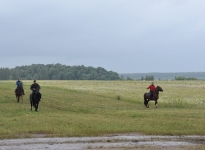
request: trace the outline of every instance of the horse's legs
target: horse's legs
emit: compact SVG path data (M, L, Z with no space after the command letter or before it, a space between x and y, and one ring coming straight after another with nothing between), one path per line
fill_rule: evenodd
M149 103L149 99L146 99L145 97L144 102L145 107L149 108L149 104L147 103Z
M35 110L38 110L39 100L36 104L36 108L38 109Z
M32 106L33 104L32 99L32 95L30 93L30 100L31 110L32 112Z
M147 105L146 107L149 108L149 102L150 100L148 98Z
M33 102L33 105L35 109L36 112L37 110L37 105L36 98Z
M36 101L35 106L35 111L37 111L38 107L38 103Z
M144 99L144 104L146 108L147 105L147 101L148 100Z
M35 111L37 111L37 104L35 102Z
M157 104L158 104L157 100L155 100L155 108L157 108Z
M17 101L19 104L20 97L21 96L17 96Z
M32 112L32 101L30 101L31 109Z

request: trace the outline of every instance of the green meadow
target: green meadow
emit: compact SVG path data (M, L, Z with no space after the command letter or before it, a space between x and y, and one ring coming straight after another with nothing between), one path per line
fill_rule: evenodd
M30 103L29 99L31 81L25 80L24 83L25 96L23 98L23 102L17 103L14 93L15 85L15 81L0 81L0 139L19 138L26 138L40 136L49 137L100 136L109 134L126 133L131 132L148 135L205 135L205 81L155 81L155 85L161 86L164 91L159 93L158 108L154 108L154 103L152 100L149 104L150 108L145 108L143 104L143 94L149 90L145 89L149 86L150 82L146 81L90 81L68 80L62 81L48 80L37 80L41 87L42 99L40 102L38 112L30 111Z

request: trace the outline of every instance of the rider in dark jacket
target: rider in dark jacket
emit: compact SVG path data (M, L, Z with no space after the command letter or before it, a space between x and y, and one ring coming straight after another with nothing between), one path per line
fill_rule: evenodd
M40 87L40 86L37 82L36 84L36 80L34 80L34 82L30 87L30 88L33 92L32 91L32 95L35 90L38 94L42 95L41 94L40 91L39 93Z

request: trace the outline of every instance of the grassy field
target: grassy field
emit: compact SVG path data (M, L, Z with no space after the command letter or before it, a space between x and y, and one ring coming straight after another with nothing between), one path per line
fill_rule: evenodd
M146 81L52 81L38 80L41 87L42 99L40 103L38 112L31 111L29 99L31 81L23 81L25 90L24 103L17 103L14 95L15 81L0 81L0 139L11 138L33 137L43 135L47 137L97 136L116 133L124 133L135 132L148 135L205 135L205 81L156 81L154 85L158 85L163 88L164 92L160 92L158 108L154 109L154 102L149 102L150 108L145 108L143 104L143 94L149 91L145 88L151 83Z

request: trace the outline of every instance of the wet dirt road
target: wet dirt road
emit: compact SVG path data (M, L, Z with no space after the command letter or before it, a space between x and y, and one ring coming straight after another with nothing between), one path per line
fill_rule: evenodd
M110 149L114 150L121 149L119 150L130 149L145 149L143 150L152 149L164 149L171 150L178 149L182 150L193 149L205 149L205 136L154 136L136 135L114 135L99 137L80 137L58 138L40 138L20 139L0 140L0 150L56 150L83 150L87 149L104 150Z

